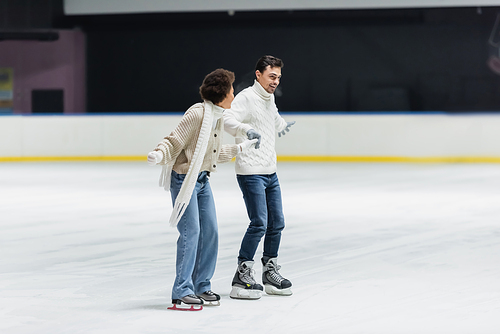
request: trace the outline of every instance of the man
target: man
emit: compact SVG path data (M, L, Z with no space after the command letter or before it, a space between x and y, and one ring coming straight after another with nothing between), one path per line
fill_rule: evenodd
M291 282L279 274L280 267L277 262L281 233L285 226L282 208L281 190L276 173L276 159L275 143L276 133L283 136L295 122L286 122L279 114L275 102L274 93L280 82L283 63L280 59L272 56L263 56L258 60L255 71L256 79L253 86L246 88L235 97L231 109L224 113L225 130L236 138L237 143L250 139L258 139L252 154L244 152L236 157L236 171L238 183L242 192L250 222L241 244L238 259L238 267L232 282L231 298L244 299L259 299L262 295L263 287L255 281L253 274L254 256L261 239L264 235L264 250L262 259L263 269L262 278L266 293L278 295L291 295Z

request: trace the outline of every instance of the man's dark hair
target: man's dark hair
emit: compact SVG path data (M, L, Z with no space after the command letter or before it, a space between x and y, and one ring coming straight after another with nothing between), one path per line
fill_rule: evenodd
M223 101L230 91L233 83L235 79L235 76L233 72L220 68L208 74L205 78L199 90L202 99L211 101L212 103L216 104Z
M271 68L276 67L283 68L284 64L282 60L273 56L269 55L265 55L258 60L255 70L257 71L257 70L263 73L267 66L270 66Z

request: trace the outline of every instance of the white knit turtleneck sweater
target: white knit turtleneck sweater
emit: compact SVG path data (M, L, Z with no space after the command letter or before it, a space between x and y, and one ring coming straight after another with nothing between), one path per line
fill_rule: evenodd
M276 155L275 146L276 134L286 128L287 124L285 120L279 115L275 102L274 95L269 93L256 81L253 86L246 88L237 95L232 103L231 109L225 111L223 116L225 131L234 136L236 143L240 143L247 138L247 134L248 130L253 129L260 133L261 137L260 149L256 149L252 148L236 156L236 173L241 175L262 174L271 174L276 172Z

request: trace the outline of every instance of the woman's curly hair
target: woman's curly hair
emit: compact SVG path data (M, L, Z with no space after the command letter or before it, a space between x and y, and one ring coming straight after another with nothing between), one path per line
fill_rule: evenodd
M199 90L201 96L203 100L208 100L215 104L222 102L229 93L231 89L232 85L235 80L235 76L233 72L220 68L208 74L205 78Z

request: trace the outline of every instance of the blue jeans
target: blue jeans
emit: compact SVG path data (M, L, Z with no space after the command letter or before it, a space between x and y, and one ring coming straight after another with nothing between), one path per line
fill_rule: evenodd
M255 253L261 239L265 234L263 256L272 258L277 257L281 238L281 233L285 226L282 205L281 191L279 181L276 173L268 175L237 175L237 179L245 202L250 223L244 236L241 245L238 258L238 263L249 261L253 261Z
M208 172L205 171L200 173L188 207L178 223L177 228L180 234L177 243L176 270L176 276L172 292L172 299L178 299L193 293L199 295L206 291L211 289L211 279L215 271L218 248L218 231L215 206L213 196L209 182ZM170 190L171 190L172 201L174 204L186 174L179 174L172 170Z

